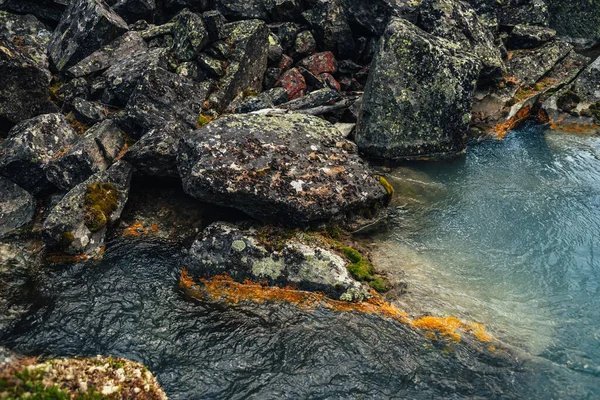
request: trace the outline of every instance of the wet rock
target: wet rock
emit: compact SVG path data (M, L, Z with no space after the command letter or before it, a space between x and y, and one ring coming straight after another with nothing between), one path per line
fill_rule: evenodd
M315 75L318 75L324 73L335 73L337 70L337 62L335 57L332 52L326 51L324 52L318 53L310 56L300 61L298 65L305 68L311 72Z
M198 83L167 71L161 68L156 68L148 71L144 76L127 104L127 115L132 122L144 129L149 129L170 123L180 123L195 127L204 102L210 88L210 82Z
M30 14L45 22L58 23L69 2L68 0L0 0L0 10L3 10L18 14Z
M536 26L524 25L516 25L511 32L506 41L506 46L508 50L527 49L532 49L538 47L551 40L556 36L556 31L549 28Z
M195 277L207 278L227 274L236 281L241 282L247 279L257 282L267 282L271 285L286 286L292 285L301 290L322 292L335 299L350 301L358 301L366 299L369 295L369 290L351 277L347 269L347 261L320 243L311 243L310 236L300 234L289 237L277 237L277 233L273 234L273 240L277 242L275 250L265 237L267 235L259 229L243 229L231 224L219 222L209 226L194 242L184 263L190 274Z
M312 92L304 96L291 101L280 105L280 107L290 110L299 110L317 107L334 103L342 99L338 91L327 88Z
M302 14L304 18L311 27L317 41L321 48L330 50L341 59L349 58L353 58L355 54L355 45L353 35L342 4L342 0L316 0L314 7Z
M32 221L35 212L36 202L34 198L26 191L6 178L0 177L0 238L26 225Z
M265 0L215 0L216 8L219 11L230 20L244 20L255 19L268 20L269 18L265 5Z
M8 178L29 192L36 194L48 188L49 184L44 172L46 165L63 150L75 143L78 137L66 120L61 114L45 114L22 122L15 126L9 133L9 137L0 144L0 174Z
M56 108L48 101L50 82L50 74L48 70L40 67L38 63L32 59L11 43L0 37L0 122L7 123L11 125L46 112L51 112Z
M506 71L500 51L495 44L494 36L481 21L469 4L460 0L424 0L420 8L418 26L427 32L436 36L444 38L459 44L464 51L474 55L479 58L482 64L482 69L480 75L480 84L487 84L497 82L501 80Z
M294 54L295 54L301 57L309 55L315 53L317 49L317 45L315 39L310 31L304 31L300 32L296 38L294 46Z
M135 56L141 53L147 52L148 46L138 32L130 31L115 40L106 46L90 55L67 70L68 74L74 77L84 77L98 72L102 72L109 68L118 62Z
M174 23L172 31L174 42L173 51L178 60L183 61L190 61L196 59L200 53L208 43L209 36L204 25L203 19L198 15L186 10L177 15L172 21Z
M509 26L515 26L521 24L531 25L548 26L549 18L549 12L546 0L507 0L502 5L500 13L500 25Z
M50 161L45 170L48 180L60 188L67 191L89 178L93 174L108 169L115 160L125 145L125 140L122 132L113 120L105 120L89 129L83 137L74 145L57 158Z
M245 114L223 117L194 132L190 137L181 142L178 157L178 166L185 192L200 200L216 204L226 204L258 219L279 221L285 224L298 225L319 221L325 221L345 213L361 210L371 210L386 202L387 193L358 156L354 144L345 140L331 124L319 118L297 114L272 115Z
M96 103L88 101L84 99L80 98L75 98L73 101L73 113L76 119L76 120L80 121L85 124L90 126L102 121L106 118L106 112L104 108L100 105Z
M517 79L520 84L526 84L530 85L536 82L557 64L557 62L563 58L572 50L572 46L559 40L550 42L537 49L525 51L517 51L513 52L512 56L508 63L508 69L509 75Z
M69 191L52 210L43 224L43 237L48 248L72 255L86 254L90 255L98 251L103 245L107 226L117 221L127 201L132 170L132 166L123 161L118 161L107 170L95 174Z
M151 129L137 142L133 145L129 151L125 154L124 159L132 164L138 172L147 176L179 178L176 162L178 145L181 138L185 137L191 129L183 125L170 123L165 125Z
M300 97L304 95L304 91L308 88L304 77L297 68L292 68L284 73L276 84L276 86L284 88L286 91L290 100L293 100Z
M363 105L356 131L356 141L361 151L371 156L391 159L438 154L450 154L462 151L465 146L464 137L469 126L473 94L481 66L476 58L460 50L460 45L431 35L402 19L393 19L381 40L378 54L373 62L363 98Z
M151 21L153 20L158 9L156 0L113 0L108 2L112 9L128 23L132 24L139 20L144 19Z
M418 2L407 0L376 0L372 1L354 0L342 0L343 7L350 20L369 32L371 34L375 36L381 36L392 17L402 17L409 20L414 21L416 17L416 11Z
M59 71L73 65L128 31L127 23L102 0L72 0L55 31L48 47L49 52L54 64Z
M217 91L211 94L209 99L213 107L219 110L223 109L240 93L248 90L258 92L262 90L263 77L267 67L269 42L268 43L269 29L264 22L256 20L248 20L225 25L226 35L233 48L231 58L226 74L219 82Z
M37 66L44 69L48 69L49 65L47 53L47 46L50 40L52 34L45 25L32 15L18 15L0 11L0 37L10 42L37 64Z
M212 11L207 11L202 14L202 19L203 17L205 27L209 38L209 42L214 42L225 38L224 33L224 25L228 22L225 18L219 11L214 10Z

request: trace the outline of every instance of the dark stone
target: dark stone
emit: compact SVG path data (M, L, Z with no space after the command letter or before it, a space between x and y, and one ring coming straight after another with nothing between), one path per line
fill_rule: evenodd
M351 22L356 24L372 35L381 36L392 17L402 17L409 20L414 21L418 2L407 0L374 0L370 1L358 0L342 0L342 4L347 15Z
M502 3L501 1L493 0L467 0L475 10L477 14L480 18L483 23L495 34L498 30L500 19L500 14Z
M177 74L185 78L200 82L204 81L207 77L205 72L201 70L197 62L191 61L193 62L185 62L178 65L176 72Z
M557 64L557 62L563 58L572 50L573 46L561 41L554 41L546 44L539 48L533 50L514 52L512 57L508 62L508 73L513 77L522 85L533 85Z
M556 36L556 31L545 27L526 25L516 25L511 32L506 40L506 46L508 50L531 49L538 47L551 40Z
M232 50L224 41L220 40L215 42L206 50L206 54L216 58L223 61L230 60L232 55Z
M572 0L568 1L560 0L547 0L550 16L550 26L556 30L559 36L581 48L587 48L597 43L600 39L600 9L597 0Z
M273 88L265 92L265 93L270 99L272 103L276 106L280 105L289 101L289 98L287 92L284 88Z
M142 19L153 20L155 17L158 9L156 0L113 0L108 2L108 3L116 13L120 15L126 22L130 24Z
M269 35L268 64L268 66L273 67L278 66L280 62L283 55L283 50L277 36L271 33Z
M278 36L279 40L284 52L288 52L295 45L295 41L298 34L303 30L301 25L297 23L291 22L285 22L277 25L276 34Z
M355 45L353 35L346 17L342 4L342 0L317 0L315 6L302 14L311 27L317 41L321 48L328 49L337 55L340 59L350 58L354 58L355 54Z
M531 25L548 26L549 20L549 11L545 0L508 0L504 2L500 11L500 25L505 26L515 26L520 24Z
M424 32L405 20L397 18L392 20L381 40L379 51L373 62L363 98L363 105L356 131L356 142L362 152L375 157L394 159L461 152L465 147L465 138L471 118L471 107L476 83L481 67L479 60L460 50L460 45Z
M264 92L257 96L253 96L245 100L241 105L236 108L236 113L241 114L253 112L264 109L269 109L275 107L271 99L266 92Z
M102 0L72 0L54 33L48 48L51 58L59 71L73 65L125 33L128 29L127 23Z
M90 96L90 88L88 82L85 78L76 78L69 81L58 88L54 93L58 101L62 103L72 104L75 98L81 98L88 99Z
M279 67L282 71L286 71L293 67L294 63L294 60L289 56L283 53Z
M324 73L333 73L337 72L337 62L335 57L332 52L328 51L324 51L326 52L317 53L306 58L300 61L298 65L305 68L311 72L315 75L318 75Z
M95 174L69 191L52 210L43 224L43 238L48 248L57 250L65 254L76 255L85 254L92 255L98 252L104 243L107 227L117 222L128 199L132 169L131 165L123 161L119 161L107 170ZM110 184L111 189L117 192L117 208L108 215L104 215L108 223L97 230L91 231L86 224L86 214L85 199L89 186L98 184Z
M302 14L301 0L265 0L266 9L272 20L277 21L302 21Z
M307 90L312 91L322 89L326 87L326 85L322 79L318 76L314 74L310 71L302 67L298 67L298 71L301 73L305 80L307 86Z
M278 107L290 110L301 110L325 105L329 105L341 100L341 97L338 91L327 88L312 92L304 96L281 105Z
M60 156L49 161L45 170L48 180L60 188L67 191L84 181L94 174L109 168L122 150L125 144L123 133L113 120L105 120L89 129L85 134L76 144L69 148Z
M268 68L265 73L265 75L263 81L263 89L267 90L273 88L281 76L283 71L279 68Z
M167 71L160 68L156 68L147 71L129 101L126 108L129 119L138 126L147 130L170 123L180 123L191 127L195 127L203 105L210 88L208 82L198 83Z
M102 121L106 118L106 114L105 110L102 106L97 103L91 102L87 100L80 98L75 98L72 103L73 107L73 113L76 119L81 122L85 124L90 126Z
M47 164L62 151L75 143L78 137L66 120L61 114L45 114L22 122L15 126L9 133L9 137L0 144L0 174L10 179L23 188L32 193L37 194L50 187L44 171Z
M213 6L211 5L212 1L210 0L163 0L163 4L165 9L169 14L173 15L178 12L186 8L194 12L203 12L208 10Z
M313 222L323 222L350 212L372 210L387 202L388 194L358 155L354 144L345 140L334 126L317 117L289 113L285 114L241 114L222 117L201 128L180 143L178 154L178 166L185 192L199 200L217 204L224 204L240 210L257 219L275 221L290 225L303 225Z
M174 45L172 49L177 59L181 61L190 61L196 59L201 52L208 43L209 39L209 35L205 28L203 19L197 14L185 10L177 15L172 21L173 22L172 33L174 41Z
M234 225L220 222L211 225L202 232L193 244L184 262L190 274L195 278L209 278L227 273L235 281L242 282L246 280L257 282L268 282L269 285L288 286L292 285L301 290L321 292L335 299L350 301L360 301L369 297L369 288L354 280L347 269L348 262L342 257L334 252L327 246L316 244L308 235L304 240L296 235L290 238L274 238L281 243L280 249L274 249L267 243L262 243L260 229L244 229Z
M69 0L0 0L0 10L3 10L19 14L30 14L43 21L46 21L54 24L59 22L65 10Z
M215 10L211 11L203 12L202 16L207 33L208 31L209 42L213 42L224 39L224 26L227 22L226 18L219 12Z
M288 98L291 100L295 99L304 95L304 92L307 88L306 80L299 70L296 68L292 68L284 73L276 84L276 86L284 88L288 94Z
M7 179L0 177L0 238L30 223L33 218L36 206L36 200L27 191Z
M320 75L320 77L326 85L328 87L339 92L341 92L341 85L332 75L328 73L324 73Z
M307 56L316 52L317 48L317 44L311 32L309 31L303 31L298 34L295 41L294 50L294 55L300 57Z
M48 69L49 63L47 52L47 46L50 40L52 34L45 25L32 15L18 15L0 11L0 37L11 43L32 60L40 69Z
M269 16L265 6L265 0L215 0L216 9L221 12L224 16L230 20L244 20L255 19L268 20Z
M205 54L201 54L198 58L197 62L199 67L201 68L208 77L218 79L224 76L226 72L226 68L225 62L219 60L211 57Z

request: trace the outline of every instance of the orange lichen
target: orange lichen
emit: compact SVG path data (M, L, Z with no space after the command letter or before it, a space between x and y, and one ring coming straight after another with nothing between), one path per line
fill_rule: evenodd
M145 228L143 222L137 221L132 224L123 231L122 235L125 237L138 237L152 235L156 235L159 230L160 229L158 225L153 225L149 228Z
M553 130L557 130L568 133L592 133L600 129L600 126L592 123L587 124L585 123L567 123L563 120L568 116L564 115L557 120L553 120L548 117L549 128Z
M503 123L497 124L493 129L498 139L503 139L506 134L510 131L518 126L523 121L530 117L531 111L531 106L527 105L519 110L516 115L515 115Z
M372 289L370 299L362 302L350 302L333 300L322 293L317 293L302 291L290 286L284 287L270 286L264 282L255 282L247 280L241 283L235 281L229 276L225 274L206 279L201 279L196 283L185 267L180 276L180 285L191 297L215 301L222 301L232 304L238 304L244 302L262 303L272 301L277 301L290 303L304 309L312 310L318 307L322 307L339 312L359 312L379 315L408 325L414 328L427 331L424 336L431 339L438 338L435 332L439 333L441 337L448 338L455 342L460 342L461 336L460 332L468 332L474 335L480 342L489 342L493 339L486 333L483 325L472 322L464 322L455 317L442 317L426 316L411 320L407 314L385 300Z

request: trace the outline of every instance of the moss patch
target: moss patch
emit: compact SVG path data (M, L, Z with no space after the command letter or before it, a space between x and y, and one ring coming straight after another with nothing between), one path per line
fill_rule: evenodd
M385 292L389 290L388 286L382 278L374 276L375 275L375 271L374 267L370 261L364 257L362 255L358 250L340 243L335 243L335 248L342 253L345 258L349 261L347 268L355 280L368 283L372 288L378 292Z
M118 202L121 195L111 183L104 183L98 182L88 186L85 197L84 204L84 222L90 231L95 232L103 228L110 220L110 216L118 207Z

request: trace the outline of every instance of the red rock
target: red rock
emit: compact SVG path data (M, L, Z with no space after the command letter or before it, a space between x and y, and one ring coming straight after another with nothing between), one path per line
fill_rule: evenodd
M293 59L290 56L283 54L281 60L279 67L282 71L286 71L292 67L294 63Z
M283 87L287 91L288 95L290 101L300 97L304 95L304 91L307 89L307 85L305 79L302 75L297 68L292 68L284 73L283 75L276 84L277 87Z
M335 73L337 70L337 62L332 52L327 51L325 52L317 53L305 58L299 62L299 65L307 69L317 76L323 73Z
M329 87L339 92L341 92L341 87L339 82L329 73L324 73L320 75L320 76L326 84Z

